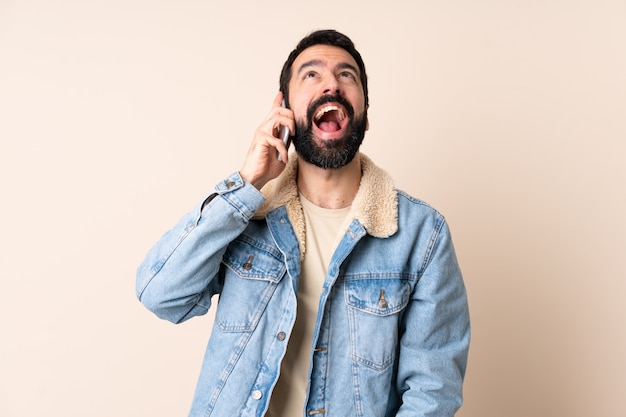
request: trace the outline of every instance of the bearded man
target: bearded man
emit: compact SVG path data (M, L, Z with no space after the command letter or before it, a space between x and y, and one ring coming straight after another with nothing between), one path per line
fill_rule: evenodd
M389 175L359 151L368 125L367 77L363 61L350 38L333 30L321 30L306 36L289 55L280 75L280 90L266 119L258 126L242 168L217 184L192 212L183 217L150 251L137 271L137 294L142 303L161 318L177 323L208 312L214 295L219 294L215 319L189 416L268 416L273 417L318 416L330 417L453 416L462 403L462 385L467 363L470 331L467 297L447 224L439 211L395 188ZM284 142L278 137L281 125L289 129L296 152L290 154Z

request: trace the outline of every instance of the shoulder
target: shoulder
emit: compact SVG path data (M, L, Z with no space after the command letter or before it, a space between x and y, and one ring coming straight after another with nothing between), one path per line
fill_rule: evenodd
M396 189L397 196L398 200L398 204L401 204L407 207L407 209L418 211L431 214L437 216L444 217L439 211L427 202L423 200L413 196L402 190Z
M414 225L428 223L432 225L432 227L441 228L446 222L444 215L430 204L405 192L406 191L396 189L398 204L398 218L400 226L410 224Z

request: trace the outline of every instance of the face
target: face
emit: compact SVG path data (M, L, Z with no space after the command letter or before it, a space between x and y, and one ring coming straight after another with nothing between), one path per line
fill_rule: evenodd
M367 119L364 92L360 80L358 66L350 54L341 48L327 45L316 45L304 50L295 60L292 67L292 75L289 85L289 104L295 115L297 131L293 141L296 150L304 160L322 168L338 168L350 162L357 153L367 128Z

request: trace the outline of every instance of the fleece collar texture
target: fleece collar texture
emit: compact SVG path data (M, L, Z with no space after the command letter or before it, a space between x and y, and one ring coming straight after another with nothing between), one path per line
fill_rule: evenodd
M357 219L369 235L380 238L385 238L393 235L398 229L398 202L397 191L389 174L377 166L365 155L360 153L362 173L359 189L352 203L350 211L344 224L344 228ZM291 223L299 241L301 257L305 254L305 221L302 207L299 198L296 180L298 169L298 160L296 154L292 154L286 167L280 176L266 184L261 191L267 200L256 213L255 218L263 218L271 211L281 206L285 206Z

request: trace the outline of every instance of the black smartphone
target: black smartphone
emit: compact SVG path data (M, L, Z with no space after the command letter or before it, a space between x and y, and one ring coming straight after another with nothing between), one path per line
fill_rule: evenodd
M289 133L289 128L286 126L281 125L279 129L279 138L283 141L284 145L288 150L291 142L291 137ZM284 98L282 102L282 107L286 107L286 104ZM280 154L278 156L278 160L282 162L282 158Z

